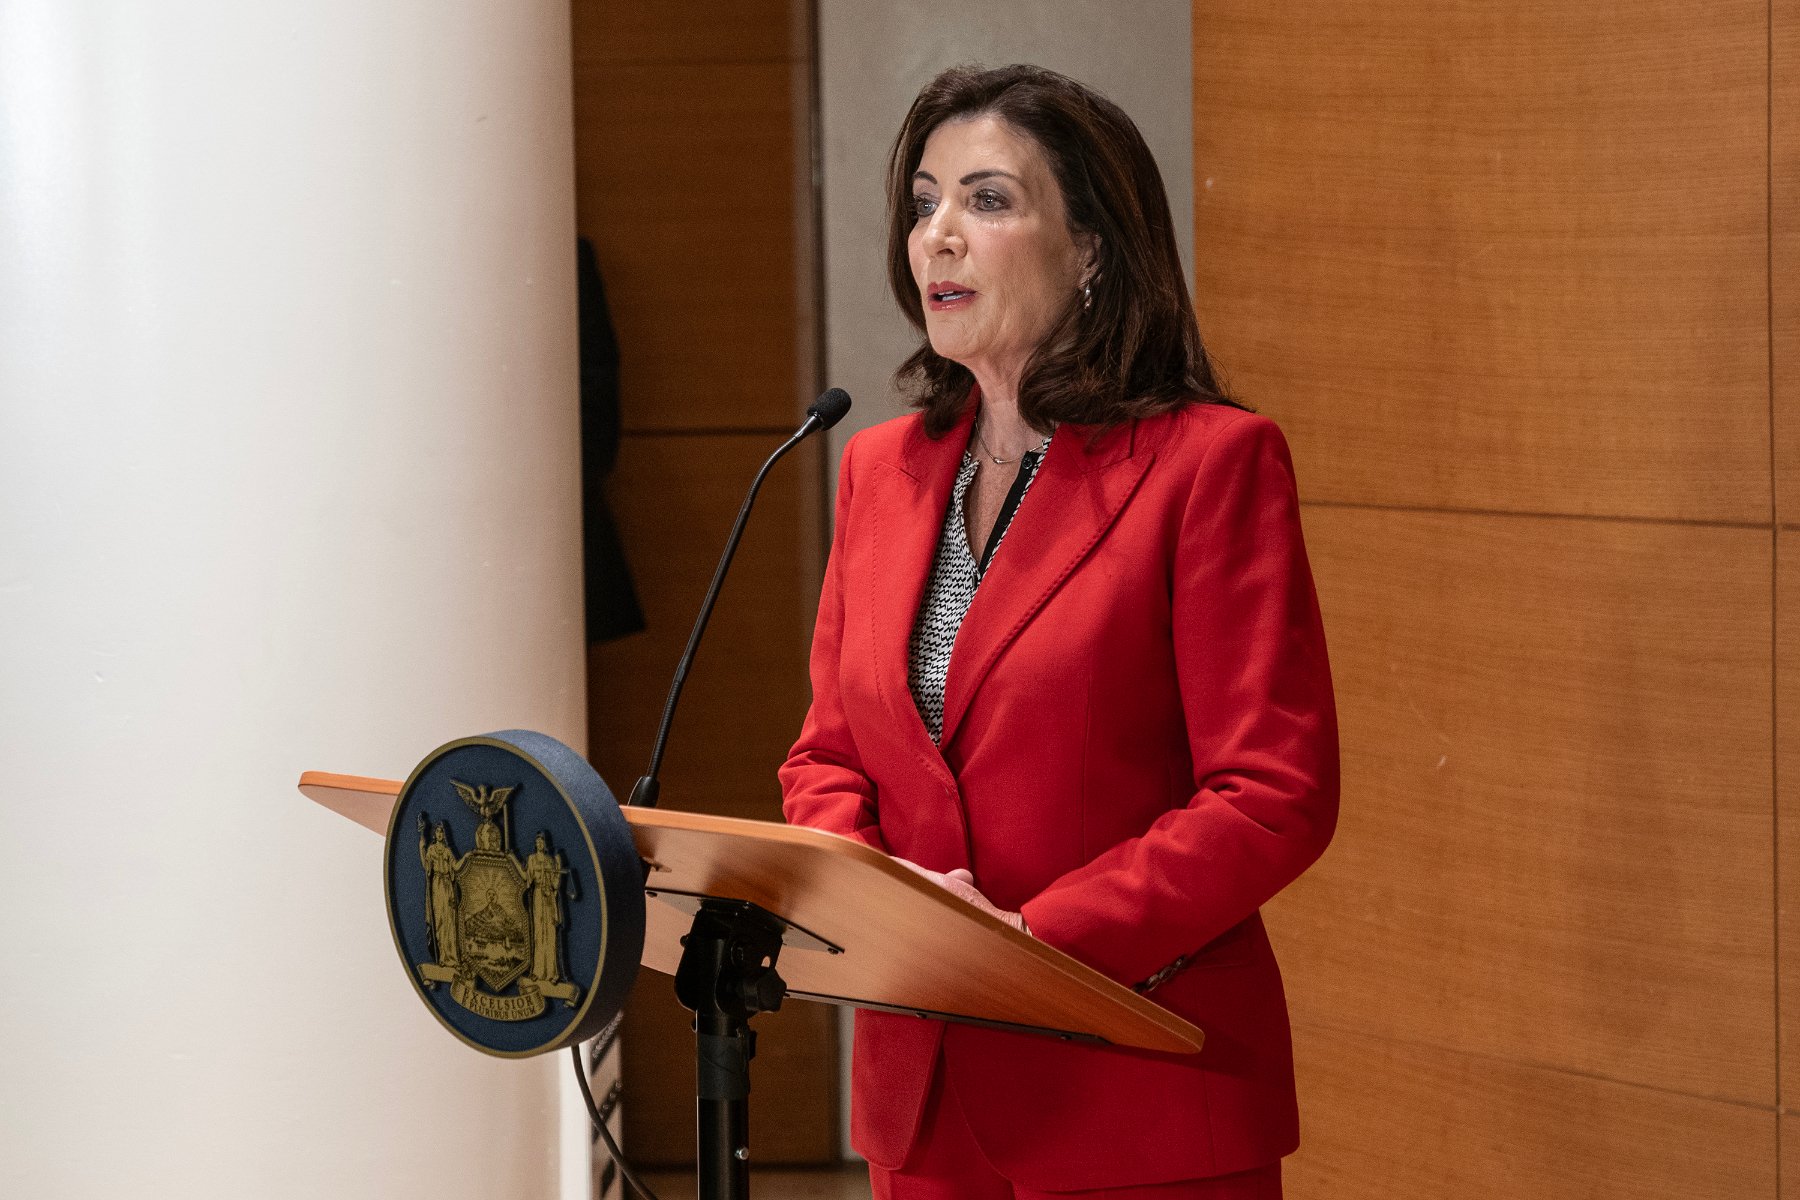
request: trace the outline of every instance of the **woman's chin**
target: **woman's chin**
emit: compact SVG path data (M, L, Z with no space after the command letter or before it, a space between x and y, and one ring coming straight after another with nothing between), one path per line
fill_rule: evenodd
M932 350L940 357L965 365L972 348L963 340L951 337L940 337L934 333L929 335L929 340Z

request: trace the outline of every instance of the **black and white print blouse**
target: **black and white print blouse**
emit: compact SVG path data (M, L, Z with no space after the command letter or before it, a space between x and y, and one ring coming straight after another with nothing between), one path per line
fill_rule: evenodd
M946 676L955 639L979 584L1034 477L1052 439L1047 439L1035 450L1022 455L1019 471L998 515L979 562L971 552L966 532L965 495L977 471L978 461L973 452L965 450L944 522L931 575L909 642L909 684L918 711L934 743L941 739Z

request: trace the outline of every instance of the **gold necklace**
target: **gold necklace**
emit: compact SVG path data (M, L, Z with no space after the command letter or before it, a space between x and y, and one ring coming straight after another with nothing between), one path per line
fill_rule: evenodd
M1006 465L1019 461L1019 458L1007 459L996 456L986 442L981 430L979 422L975 426L975 433L977 441L983 451L995 465ZM1040 453L1046 448L1051 440L1051 436L1046 436L1037 448ZM1023 457L1023 453L1019 457Z

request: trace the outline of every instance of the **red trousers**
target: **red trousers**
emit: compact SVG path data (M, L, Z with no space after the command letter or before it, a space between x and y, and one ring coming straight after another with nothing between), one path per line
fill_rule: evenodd
M911 1154L901 1170L891 1171L870 1165L873 1200L1047 1200L1056 1196L1084 1200L1281 1200L1280 1163L1226 1175L1148 1185L1069 1192L1042 1192L1018 1186L999 1174L985 1158L971 1132L940 1060L921 1118L920 1129Z

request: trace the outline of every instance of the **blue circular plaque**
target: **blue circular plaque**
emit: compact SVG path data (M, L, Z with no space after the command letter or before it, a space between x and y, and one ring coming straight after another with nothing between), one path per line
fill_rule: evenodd
M408 978L437 1019L464 1042L492 1056L521 1057L554 1051L596 1035L620 1011L638 970L645 932L644 874L627 824L611 791L584 758L552 737L530 731L511 730L453 741L429 754L405 781L387 833L385 876L390 926Z

